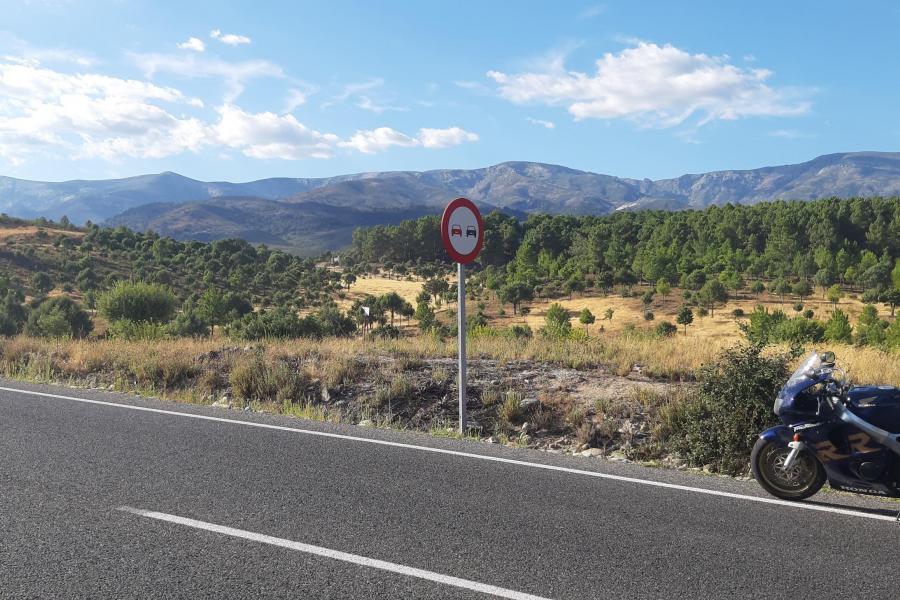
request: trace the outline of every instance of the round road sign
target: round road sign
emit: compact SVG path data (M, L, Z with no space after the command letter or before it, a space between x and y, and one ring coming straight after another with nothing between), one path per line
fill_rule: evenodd
M478 209L471 201L465 198L457 198L449 203L445 209L441 221L441 232L444 245L449 255L455 262L463 264L471 263L478 255L483 245L484 231L482 218Z

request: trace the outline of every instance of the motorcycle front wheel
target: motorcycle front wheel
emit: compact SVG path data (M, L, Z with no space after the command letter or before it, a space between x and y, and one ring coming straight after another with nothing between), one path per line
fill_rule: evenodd
M826 472L820 461L808 449L801 452L789 469L784 469L784 463L791 449L781 441L774 442L759 438L755 444L751 454L751 466L754 477L765 490L776 497L787 500L803 500L818 492L826 480Z

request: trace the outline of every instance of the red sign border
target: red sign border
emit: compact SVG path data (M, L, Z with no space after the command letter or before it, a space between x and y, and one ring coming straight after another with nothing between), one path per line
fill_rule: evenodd
M475 204L466 198L459 197L450 202L445 208L441 218L441 235L446 250L449 255L455 262L463 264L468 264L472 262L476 259L482 248L484 240L484 229L483 222L480 211ZM450 235L448 229L450 216L454 211L461 207L465 207L471 210L475 216L478 224L478 239L475 248L468 254L464 255L457 252L453 247L450 241Z

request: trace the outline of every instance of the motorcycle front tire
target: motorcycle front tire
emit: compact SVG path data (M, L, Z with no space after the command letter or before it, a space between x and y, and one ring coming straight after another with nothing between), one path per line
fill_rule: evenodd
M803 461L802 478L799 485L795 485L786 478L779 476L775 463L779 457L783 457L789 450L785 443L778 441L771 441L759 438L754 446L751 455L751 470L756 481L768 492L774 496L784 500L797 501L805 499L813 495L819 491L826 481L826 472L824 466L812 452L805 450L797 459Z

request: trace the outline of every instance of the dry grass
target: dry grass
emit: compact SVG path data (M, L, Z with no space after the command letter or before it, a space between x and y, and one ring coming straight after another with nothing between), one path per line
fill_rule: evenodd
M365 276L359 278L352 286L344 299L338 299L338 304L343 308L350 306L355 299L360 298L368 294L376 297L391 292L395 292L415 306L415 298L422 290L422 281L408 281L404 279L389 278L385 276Z
M12 237L32 237L39 231L38 227L29 225L20 227L0 227L0 239ZM84 232L63 230L48 228L42 228L49 235L65 235L73 237L79 237L84 236Z

